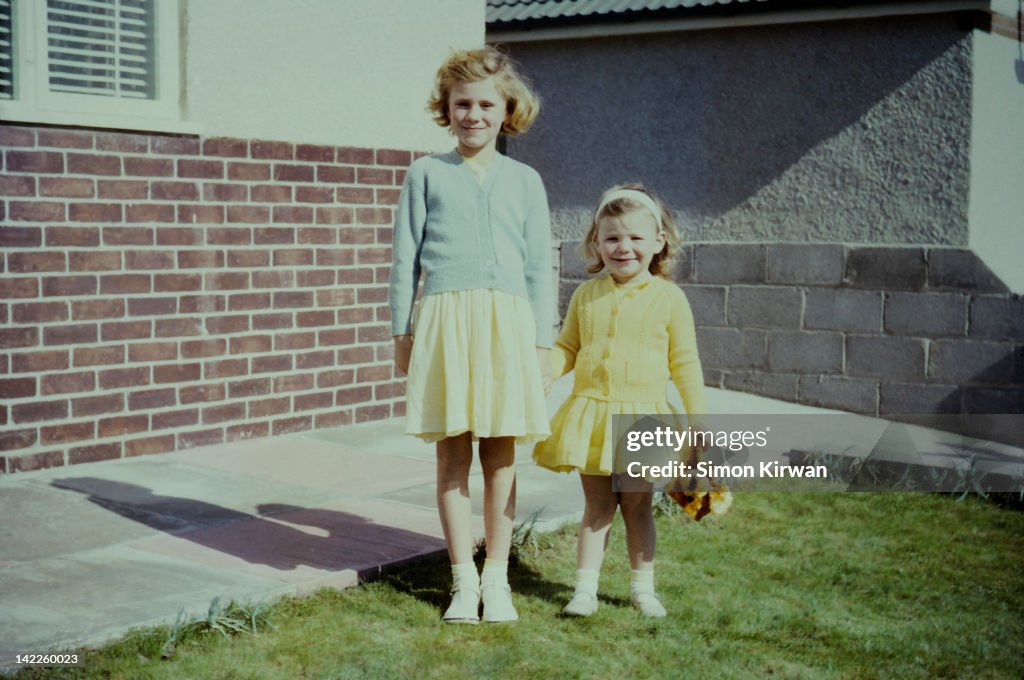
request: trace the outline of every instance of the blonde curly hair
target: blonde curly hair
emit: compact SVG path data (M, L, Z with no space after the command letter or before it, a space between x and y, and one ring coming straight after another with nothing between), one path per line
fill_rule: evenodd
M598 204L600 206L603 198L613 192L621 190L633 190L642 192L654 201L660 210L662 231L665 237L665 244L660 252L654 255L649 266L649 273L671 280L672 276L672 265L679 252L682 242L671 212L663 202L649 190L640 183L628 183L614 186L603 192ZM599 222L606 217L617 217L635 210L646 210L644 205L627 197L622 197L611 201L594 214L589 229L581 244L582 256L587 265L587 273L595 274L600 272L605 268L598 249L598 234Z

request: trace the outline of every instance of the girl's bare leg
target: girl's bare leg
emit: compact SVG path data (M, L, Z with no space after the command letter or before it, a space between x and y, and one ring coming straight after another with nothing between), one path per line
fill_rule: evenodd
M575 581L575 591L573 597L563 609L564 614L572 616L589 616L596 612L598 606L597 593L599 573L608 542L610 528L618 502L617 494L612 491L612 477L580 474L580 478L585 498L585 508L579 531L577 550L577 569Z
M487 555L481 577L481 590L483 605L483 619L487 622L507 622L517 620L518 616L511 599L511 590L508 584L507 568L515 515L515 443L512 437L481 438L479 443L480 455L484 481L484 517Z
M626 528L627 548L631 565L631 603L645 615L652 617L665 617L666 611L655 593L654 584L654 558L656 539L656 531L652 508L653 492L622 492L620 496L620 504Z
M437 468L437 503L443 531L447 544L449 556L452 564L464 564L472 562L473 539L472 535L470 502L468 480L472 459L472 437L470 432L438 441L436 446Z

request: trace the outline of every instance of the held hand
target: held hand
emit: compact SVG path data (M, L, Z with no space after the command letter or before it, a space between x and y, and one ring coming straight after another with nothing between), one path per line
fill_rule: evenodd
M538 363L540 367L543 387L545 395L550 393L554 380L548 354L548 349L538 346L536 348Z
M402 375L407 375L409 366L413 343L413 335L402 335L394 336L394 360L396 369Z

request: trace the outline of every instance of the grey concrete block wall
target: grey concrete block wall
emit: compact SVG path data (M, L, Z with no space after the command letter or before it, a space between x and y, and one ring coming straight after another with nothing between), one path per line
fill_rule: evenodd
M891 417L940 413L1024 413L1024 299L1010 293L968 249L936 247L891 247L780 243L753 244L691 243L685 252L693 261L676 264L675 277L693 309L706 384L816 406ZM576 286L588 277L578 256L578 241L562 243L561 314Z

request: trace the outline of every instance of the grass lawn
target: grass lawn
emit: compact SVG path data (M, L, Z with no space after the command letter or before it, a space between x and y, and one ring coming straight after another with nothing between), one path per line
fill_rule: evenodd
M621 521L617 520L601 581L601 608L591 619L562 619L558 613L570 595L575 557L575 527L528 542L510 573L521 620L513 624L450 626L439 621L449 582L447 560L430 560L394 570L375 582L342 592L326 591L305 599L287 599L274 603L269 614L274 629L228 638L211 631L186 635L169 661L159 659L168 629L139 631L102 650L87 652L84 669L28 670L16 677L163 678L302 678L425 677L452 678L622 678L631 677L728 678L1022 678L1024 674L1024 514L981 501L922 494L749 494L738 495L730 513L716 522L695 524L667 514L658 518L657 584L670 617L646 621L628 606L628 570Z

